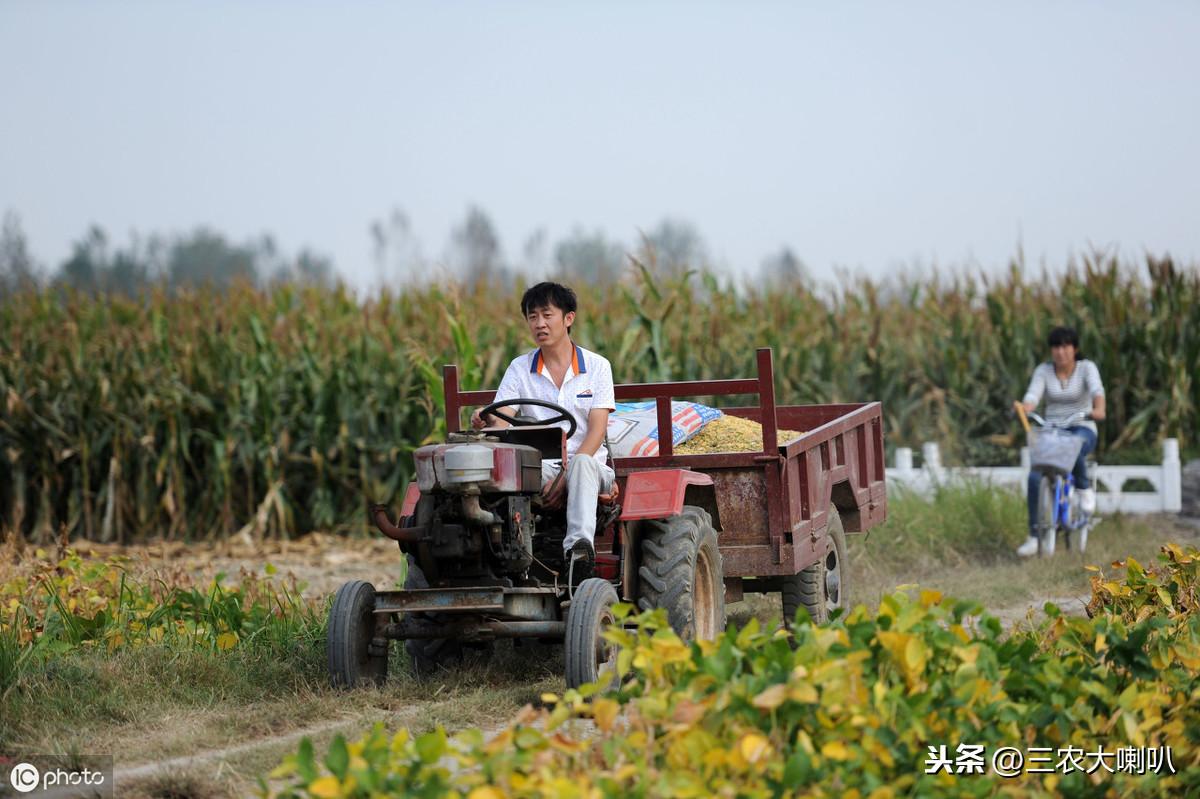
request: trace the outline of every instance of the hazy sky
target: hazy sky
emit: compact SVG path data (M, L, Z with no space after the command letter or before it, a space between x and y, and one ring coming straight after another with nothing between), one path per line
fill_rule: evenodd
M1023 241L1028 260L1057 264L1092 244L1196 258L1200 253L1200 4L1194 2L802 3L61 3L0 1L0 211L17 210L37 255L55 265L93 221L122 243L130 232L177 232L205 223L238 240L270 231L288 252L307 246L332 255L339 270L361 286L376 279L368 224L398 205L407 211L427 257L442 258L450 231L473 202L486 209L498 226L506 255L516 259L528 234L541 227L554 242L580 225L628 243L667 215L694 223L717 259L736 269L756 268L765 255L789 244L818 278L840 265L876 274L902 263L1002 265Z

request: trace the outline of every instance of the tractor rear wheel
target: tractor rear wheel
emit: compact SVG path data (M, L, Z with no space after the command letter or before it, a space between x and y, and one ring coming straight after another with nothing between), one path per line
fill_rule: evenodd
M564 644L567 688L576 688L588 683L603 681L602 688L607 688L614 676L618 648L603 638L604 629L616 621L611 607L619 601L615 588L606 579L590 578L583 581L573 594L566 621L566 632Z
M326 645L329 676L334 687L354 687L367 684L381 685L387 676L389 641L376 641L375 592L372 585L359 579L343 584L336 594L329 614Z
M723 566L717 537L708 512L698 507L685 505L679 515L667 519L647 521L643 527L639 575L638 604L642 610L665 608L672 628L684 639L712 640L725 630L725 616Z
M798 609L803 607L815 624L826 624L834 610L840 609L844 611L849 607L849 582L847 578L847 550L844 528L836 509L831 507L827 530L826 551L822 558L796 575L785 577L782 592L783 617L785 626L790 629Z
M457 666L463 659L462 643L455 639L408 639L403 642L415 675L420 678L429 677ZM407 555L408 566L404 586L405 590L429 588L428 582L413 556ZM417 618L435 622L446 621L446 614L419 613L413 615Z

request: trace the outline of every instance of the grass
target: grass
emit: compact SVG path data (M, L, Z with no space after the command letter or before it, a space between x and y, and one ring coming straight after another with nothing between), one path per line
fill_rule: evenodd
M55 753L102 751L115 753L121 768L266 740L265 744L215 758L219 773L207 773L202 765L148 775L129 787L132 796L243 795L255 776L272 768L296 741L272 743L268 740L297 731L317 730L311 735L317 743L382 722L391 732L404 728L423 733L440 725L449 730L502 724L525 704L538 702L542 693L561 689L562 651L539 645L517 647L502 641L488 659L475 657L455 671L421 682L412 677L402 645L393 643L391 674L383 687L340 692L327 687L323 621L292 640L284 640L291 627L282 622L229 650L191 645L181 639L108 651L101 647L78 646L64 652L33 653L0 702L0 756L33 751Z
M244 647L225 652L175 643L143 646L110 652L94 648L81 648L57 655L31 658L0 706L0 754L12 754L18 751L68 752L73 746L83 748L126 724L164 736L168 731L155 729L152 719L168 717L181 710L198 712L216 707L249 708L270 697L301 694L324 677L324 641L311 637L288 647ZM252 711L232 720L235 725L254 723ZM304 708L294 708L302 717Z

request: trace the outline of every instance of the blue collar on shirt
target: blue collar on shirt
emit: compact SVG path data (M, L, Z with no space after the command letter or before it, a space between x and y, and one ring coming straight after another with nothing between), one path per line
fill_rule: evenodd
M578 345L574 345L574 353L572 367L576 375L578 375L586 373L586 365L582 349ZM542 354L540 348L532 352L530 373L536 374L540 371L542 363Z

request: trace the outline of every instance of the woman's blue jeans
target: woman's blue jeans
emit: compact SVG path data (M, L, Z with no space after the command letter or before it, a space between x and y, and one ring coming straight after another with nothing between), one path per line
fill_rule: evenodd
M1091 487L1086 468L1086 456L1093 452L1097 444L1097 434L1089 428L1080 426L1067 428L1068 432L1083 439L1083 444L1072 472L1075 488L1083 489ZM1037 526L1038 496L1040 491L1041 471L1031 470L1028 479L1027 498L1030 535L1037 535Z

